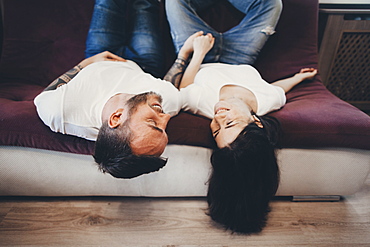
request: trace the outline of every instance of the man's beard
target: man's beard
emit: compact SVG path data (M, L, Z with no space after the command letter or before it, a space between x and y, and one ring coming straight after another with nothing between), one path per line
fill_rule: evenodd
M155 97L156 97L159 103L161 104L163 100L161 96L161 95L158 94L154 92L150 91L151 92L147 92L139 94L136 95L127 100L126 104L128 107L128 113L130 117L136 110L137 110L138 106L147 102L150 96Z

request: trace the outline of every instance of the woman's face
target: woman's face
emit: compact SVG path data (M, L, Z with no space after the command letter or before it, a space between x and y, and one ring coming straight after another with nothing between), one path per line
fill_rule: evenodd
M241 99L237 98L231 98L226 100L222 100L217 103L214 108L214 117L210 125L212 132L218 147L221 148L225 147L232 143L244 128L250 123L254 121L254 119L251 113L251 109Z

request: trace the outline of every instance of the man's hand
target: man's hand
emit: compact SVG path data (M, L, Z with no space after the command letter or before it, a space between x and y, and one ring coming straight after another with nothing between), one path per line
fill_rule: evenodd
M91 57L85 59L79 63L79 67L80 66L83 68L93 63L103 61L117 61L126 62L127 60L116 55L108 51L104 51L104 52L97 54Z
M66 84L70 81L85 67L93 63L101 61L118 61L125 62L126 60L116 55L111 53L111 52L106 51L85 59L73 68L62 75L56 79L45 88L44 91L47 91L54 90L61 86Z
M184 43L182 47L179 52L178 56L181 57L185 58L185 60L188 59L188 58L193 52L194 51L193 44L194 39L198 37L203 35L203 31L199 31L190 36L189 37Z

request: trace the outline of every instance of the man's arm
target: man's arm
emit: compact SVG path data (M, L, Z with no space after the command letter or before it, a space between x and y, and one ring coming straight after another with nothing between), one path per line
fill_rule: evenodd
M83 67L79 64L78 64L70 70L56 79L46 87L43 91L48 91L57 89L58 87L68 83L71 80L81 71Z
M187 67L188 62L188 58L182 57L184 56L179 55L172 66L164 77L164 80L171 82L175 87L179 89L180 83L184 73Z
M56 79L45 88L44 91L48 91L57 89L59 87L66 84L74 78L82 69L91 64L95 62L102 61L122 61L122 62L126 61L126 60L118 56L107 51L106 51L96 55L83 60L77 65L67 72Z
M270 84L281 87L285 92L285 93L289 92L292 88L301 82L307 79L313 79L316 74L317 74L317 70L313 68L302 68L299 73L296 74L292 77L274 82Z

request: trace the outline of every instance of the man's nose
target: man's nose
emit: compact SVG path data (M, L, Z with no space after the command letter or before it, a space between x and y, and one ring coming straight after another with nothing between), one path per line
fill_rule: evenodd
M164 129L166 128L167 124L171 117L169 114L162 113L161 115L160 113L161 122L162 126L160 126Z

